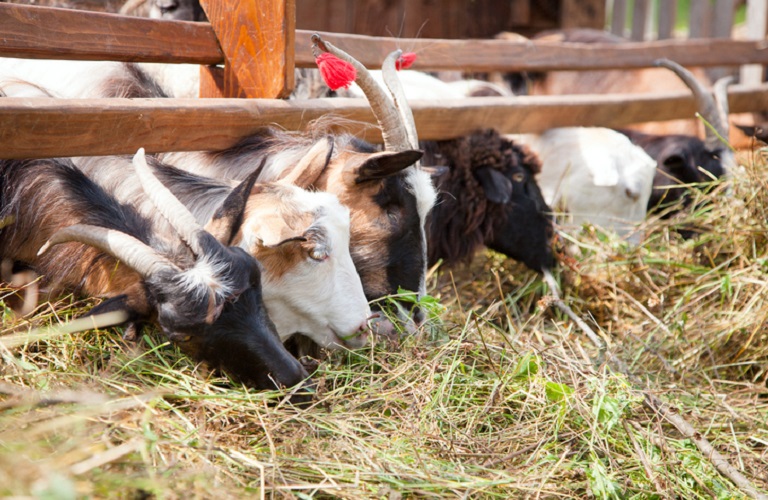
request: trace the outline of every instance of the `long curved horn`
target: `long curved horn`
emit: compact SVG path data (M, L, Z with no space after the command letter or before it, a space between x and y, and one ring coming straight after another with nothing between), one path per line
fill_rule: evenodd
M96 248L116 258L145 278L164 270L181 271L171 261L134 237L116 230L85 224L77 224L62 229L53 234L38 252L39 256L55 245L68 242L79 242Z
M692 73L677 63L668 59L662 59L655 61L656 65L666 68L674 72L689 88L693 94L700 114L714 129L716 133L705 126L705 145L708 150L712 151L722 147L718 134L722 137L727 139L728 133L726 126L718 108L717 104L711 93L696 79ZM727 124L727 116L725 122Z
M718 113L724 125L724 134L721 132L721 136L727 139L728 137L730 127L729 122L729 106L727 89L734 81L734 76L727 76L717 80L713 86L713 91L714 97L717 107Z
M403 88L402 83L397 75L396 62L402 54L402 50L396 50L388 55L385 59L382 66L382 75L384 82L391 94L396 108L405 127L410 143L410 149L418 149L419 143L413 115L412 111L406 99L405 92Z
M380 126L384 140L385 149L391 151L399 151L413 148L409 143L407 130L401 119L390 98L381 87L371 76L367 68L351 56L328 42L323 41L319 34L315 33L311 38L314 47L322 51L327 52L353 65L357 71L357 77L356 82L364 92L370 104L374 114Z
M141 185L146 195L157 209L176 231L197 257L205 253L199 242L200 234L204 232L203 228L185 206L171 193L169 189L160 182L147 164L144 149L140 148L133 158L133 165Z

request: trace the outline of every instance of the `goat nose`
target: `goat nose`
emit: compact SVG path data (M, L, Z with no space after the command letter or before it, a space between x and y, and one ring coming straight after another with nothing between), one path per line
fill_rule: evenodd
M640 194L636 192L629 188L625 188L625 192L626 196L630 198L631 200L635 201L639 200Z

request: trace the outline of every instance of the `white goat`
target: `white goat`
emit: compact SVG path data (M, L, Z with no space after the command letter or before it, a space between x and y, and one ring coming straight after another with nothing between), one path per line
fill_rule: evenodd
M539 156L542 163L542 172L536 177L546 202L551 206L559 206L568 211L574 224L580 225L587 222L612 230L623 237L632 232L636 224L644 220L657 163L639 147L632 144L626 136L606 128L568 127L548 130L540 135L526 134L509 136L515 141L526 145ZM640 235L632 234L629 241L638 242Z

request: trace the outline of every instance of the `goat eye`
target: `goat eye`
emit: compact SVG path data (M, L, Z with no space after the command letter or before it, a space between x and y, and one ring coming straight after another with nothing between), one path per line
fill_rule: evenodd
M309 257L314 260L320 262L325 261L329 257L329 253L322 249L315 247L309 253Z
M522 182L525 180L525 175L522 173L516 173L512 175L512 180L515 182L521 183Z

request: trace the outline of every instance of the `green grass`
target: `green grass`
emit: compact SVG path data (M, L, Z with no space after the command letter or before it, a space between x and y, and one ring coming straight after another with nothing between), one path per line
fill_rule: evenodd
M282 402L281 393L251 391L211 375L152 333L133 346L122 342L118 328L52 336L9 349L0 344L0 496L77 497L239 498L262 495L291 498L400 498L404 497L541 498L742 498L740 493L689 440L643 403L642 388L677 406L692 425L758 488L768 489L768 305L766 271L768 260L768 176L758 154L741 156L745 171L698 196L699 208L670 220L648 219L644 244L635 248L590 226L563 241L564 252L556 274L565 300L622 358L644 387L634 386L614 370L572 322L549 305L547 290L536 275L494 253L480 255L469 267L432 274L429 284L435 321L430 330L394 345L381 342L361 350L331 353L314 373L319 395L311 407L298 409ZM1 340L38 326L66 321L91 306L65 297L59 303L42 305L32 317L18 320L4 307ZM679 237L676 227L706 228L704 236L687 241Z

